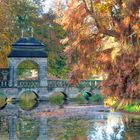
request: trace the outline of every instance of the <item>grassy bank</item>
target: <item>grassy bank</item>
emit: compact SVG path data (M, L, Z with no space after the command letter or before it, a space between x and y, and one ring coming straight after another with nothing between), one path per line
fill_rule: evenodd
M121 100L120 102L117 98L108 97L110 98L106 98L104 101L104 105L107 106L109 106L114 108L114 110L119 111L121 111L133 113L140 113L140 100L136 100L130 103L126 103L126 105L124 101L124 104L121 104Z
M125 106L124 109L125 112L139 112L140 114L140 105L132 104Z

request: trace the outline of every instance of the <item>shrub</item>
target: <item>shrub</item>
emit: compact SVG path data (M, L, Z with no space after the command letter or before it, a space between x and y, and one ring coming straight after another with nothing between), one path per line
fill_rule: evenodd
M63 101L64 95L58 92L54 93L53 95L49 96L48 100L49 102L50 103L55 105L59 105L63 104L64 100Z
M79 104L83 104L87 103L87 102L83 95L82 94L78 94L76 97L76 102Z
M99 94L94 94L90 97L90 101L93 102L102 102L103 101L103 97Z

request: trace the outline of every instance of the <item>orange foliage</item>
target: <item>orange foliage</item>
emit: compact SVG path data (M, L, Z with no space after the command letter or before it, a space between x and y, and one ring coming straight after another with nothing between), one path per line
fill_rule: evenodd
M140 1L136 0L123 1L121 0L117 1L111 0L100 1L88 0L72 0L72 2L69 2L67 10L64 13L63 19L61 23L64 27L67 33L67 37L63 42L69 45L66 47L65 52L68 60L68 64L72 67L72 71L70 74L70 83L77 84L82 79L86 78L93 73L90 72L96 69L108 75L107 79L101 83L102 91L105 95L119 96L121 98L134 98L139 97L140 69L139 59L140 59L139 53L140 51L140 17L139 13ZM117 46L119 49L119 55L117 54L112 59L112 52L114 48L108 49L104 49L102 42L104 38L109 36L115 38L119 45ZM111 44L107 44L108 46Z
M124 98L131 99L135 99L140 98L140 93L139 95L140 89L140 85L139 81L140 75L140 68L139 66L140 64L136 65L134 65L138 62L139 56L139 54L135 51L133 52L125 52L119 56L118 55L116 65L113 65L108 71L108 78L104 81L101 84L102 89L102 93L105 95L108 95L116 97L116 96L120 98L120 99ZM140 51L139 49L136 51Z

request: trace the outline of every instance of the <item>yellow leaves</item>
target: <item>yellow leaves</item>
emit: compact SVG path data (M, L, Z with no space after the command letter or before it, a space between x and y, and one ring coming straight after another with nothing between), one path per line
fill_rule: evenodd
M118 98L116 97L107 97L106 99L105 97L104 104L106 107L111 106L112 106L116 103L117 103Z
M138 38L140 38L140 23L137 23L133 25L133 29L135 34L137 34Z
M11 47L9 46L2 46L0 49L0 68L6 68L8 65L7 55L8 55L11 49Z
M102 14L105 13L107 14L110 13L110 7L114 6L113 5L113 1L111 0L102 0L104 1L96 2L95 0L95 4L94 2L93 6L95 10L95 12L102 13Z
M112 62L114 61L115 63L115 60L118 54L119 54L120 48L116 48L112 50L114 51L111 52L111 56Z
M138 23L133 25L133 29L136 31L139 31L140 29L139 25L140 26Z
M114 37L112 37L106 36L108 37L104 37L102 40L102 50L106 50L107 49L119 47L119 41L118 43Z
M122 7L125 9L127 7L125 2L124 4L123 2Z

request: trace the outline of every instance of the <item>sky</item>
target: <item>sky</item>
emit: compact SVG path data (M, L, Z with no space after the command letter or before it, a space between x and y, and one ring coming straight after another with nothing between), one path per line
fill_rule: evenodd
M45 0L47 1L43 3L44 5L44 9L43 7L44 11L44 12L48 12L49 10L53 5L53 0Z
M43 7L44 11L44 12L48 12L50 8L54 6L54 1L56 0L46 0L46 2L44 2L44 9ZM66 0L60 0L65 3Z

